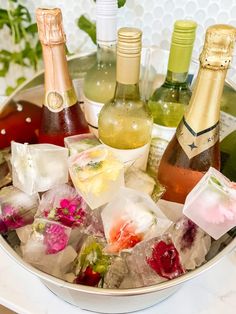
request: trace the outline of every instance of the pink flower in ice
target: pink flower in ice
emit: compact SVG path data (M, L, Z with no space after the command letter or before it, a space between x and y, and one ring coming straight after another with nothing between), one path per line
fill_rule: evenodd
M218 204L218 206L208 207L204 214L204 217L207 222L215 224L219 224L223 223L228 220L231 221L236 218L235 217L234 213L231 209L230 206L226 206L226 204Z
M1 218L8 230L13 230L21 227L25 225L26 223L20 213L20 210L15 208L10 205L5 205L2 210L2 218Z
M86 206L84 201L81 197L77 196L71 200L67 199L62 199L60 202L60 207L56 209L56 216L59 221L63 224L70 227L75 226L81 225L84 221L85 215L85 210Z
M57 253L65 248L68 242L69 237L65 231L65 227L62 226L58 224L47 224L45 229L44 238L44 243L46 246L46 254L53 254Z

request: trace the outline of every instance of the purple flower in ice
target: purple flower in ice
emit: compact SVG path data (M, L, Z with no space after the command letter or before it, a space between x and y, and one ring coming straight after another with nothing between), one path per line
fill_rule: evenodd
M67 199L62 199L60 202L60 207L56 209L56 214L57 220L61 222L63 224L70 227L77 226L81 225L84 221L85 215L85 211L86 205L84 201L81 197L77 196L71 200Z
M44 236L44 243L46 246L46 254L53 254L57 253L65 248L68 242L69 237L65 231L65 227L62 226L58 224L47 224L45 229Z

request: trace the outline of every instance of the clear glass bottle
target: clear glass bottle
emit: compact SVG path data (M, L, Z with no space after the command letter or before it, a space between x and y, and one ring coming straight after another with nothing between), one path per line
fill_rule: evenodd
M36 12L36 16L40 41L42 45L45 68L45 100L43 108L41 124L39 131L39 143L50 143L62 146L64 146L64 137L88 132L88 126L83 113L81 109L69 74L65 50L65 35L63 30L61 10L57 8L53 9L43 9L39 8Z
M117 65L116 80L117 80L114 97L111 101L104 105L99 115L99 137L102 142L115 150L116 152L125 163L132 164L142 169L146 168L147 157L151 138L152 124L153 124L151 115L145 103L141 100L139 90L140 55L141 53L141 37L142 33L139 29L131 28L121 28L118 33L117 58Z
M193 21L189 20L179 20L175 22L174 27L168 63L168 69L165 81L160 87L156 89L148 101L148 105L154 120L152 139L148 163L148 168L151 173L156 174L161 157L168 143L174 134L177 127L183 116L185 109L188 104L192 94L190 88L188 81L188 75L191 59L197 24Z
M98 115L104 103L106 103L112 99L114 95L116 80L116 49L117 27L117 0L96 0L96 22L97 54L97 61L91 69L87 73L84 80L83 90L85 99L84 111L91 132L98 136Z
M188 107L181 122L177 128L176 133L168 145L161 160L158 172L158 178L162 184L167 188L163 198L167 200L180 203L184 203L186 196L201 178L210 166L220 169L219 130L220 106L220 102L223 90L226 73L232 57L234 41L235 41L235 28L227 25L213 25L207 29L203 50L200 56L200 67L193 93Z

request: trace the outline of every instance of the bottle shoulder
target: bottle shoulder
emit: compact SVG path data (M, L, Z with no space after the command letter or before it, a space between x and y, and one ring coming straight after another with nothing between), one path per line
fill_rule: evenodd
M150 101L158 101L160 100L170 102L182 102L187 104L189 101L191 97L192 93L190 88L188 84L171 84L167 82L166 84L166 81L163 85L155 90L149 100Z

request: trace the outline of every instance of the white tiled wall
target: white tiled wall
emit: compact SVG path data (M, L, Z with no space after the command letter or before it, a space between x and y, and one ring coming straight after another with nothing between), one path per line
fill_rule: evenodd
M165 49L169 48L170 41L173 24L176 19L181 19L186 18L193 19L198 23L197 36L194 49L194 56L197 56L204 40L204 32L209 25L217 23L228 23L236 27L236 0L127 0L126 6L119 10L118 26L133 26L142 28L143 32L143 41L144 45L158 45ZM94 46L91 41L76 25L76 19L82 14L87 14L91 19L95 19L95 4L93 0L24 0L20 1L29 8L31 12L34 12L35 8L39 6L57 6L61 8L63 12L65 30L67 34L68 44L69 49L73 52L84 51L94 49ZM13 82L18 69L13 69L8 77L6 82L0 78L0 94L4 89L5 85ZM7 34L1 35L0 48L9 47L10 43ZM5 0L0 0L0 7L7 5ZM29 76L33 73L27 70L25 74Z

